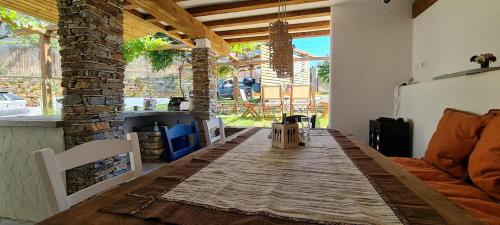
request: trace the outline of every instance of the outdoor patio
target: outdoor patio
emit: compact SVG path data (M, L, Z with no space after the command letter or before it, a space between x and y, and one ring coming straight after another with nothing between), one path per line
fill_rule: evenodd
M465 0L210 0L0 0L0 56L5 56L0 71L1 106L37 108L38 115L17 115L0 118L0 225L92 225L237 224L241 225L358 224L497 224L500 219L500 179L498 163L500 153L499 67L490 67L500 50L497 40L499 27L485 26L482 21L499 21L500 4L491 0L479 0L481 4ZM327 41L299 45L298 39L329 36ZM15 49L24 43L31 46L31 50ZM327 55L313 54L310 50L319 49Z

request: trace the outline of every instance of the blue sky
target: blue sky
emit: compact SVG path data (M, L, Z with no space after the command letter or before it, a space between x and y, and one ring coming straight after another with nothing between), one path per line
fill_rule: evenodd
M293 42L296 48L306 51L318 56L325 56L330 55L330 38L329 36L326 36L322 37L316 37L308 38L294 39Z

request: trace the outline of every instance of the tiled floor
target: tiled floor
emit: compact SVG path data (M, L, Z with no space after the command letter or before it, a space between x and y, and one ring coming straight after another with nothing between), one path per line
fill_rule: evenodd
M33 225L34 223L32 222L28 222L16 220L12 220L8 219L0 218L0 225Z

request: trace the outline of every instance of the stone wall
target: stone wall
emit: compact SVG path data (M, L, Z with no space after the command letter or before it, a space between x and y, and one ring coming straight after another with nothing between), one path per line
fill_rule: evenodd
M58 0L58 8L60 17L58 34L60 38L59 42L61 47L62 86L64 90L63 111L65 139L66 149L94 140L117 138L124 138L123 97L125 64L123 58L123 9L121 0L76 0L70 1ZM67 191L71 193L109 177L126 171L127 159L122 156L87 165L67 171Z
M41 105L41 98L42 94L41 85L42 78L35 78L27 77L23 78L13 77L2 77L0 80L0 91L7 91L23 98L27 102L27 106L32 107L37 107ZM58 87L60 87L61 79L51 79L49 82L53 88L52 88L54 96L62 96L62 89Z
M216 53L208 48L194 48L192 52L193 88L192 109L193 115L199 126L202 127L202 121L213 118L217 109L217 98L216 77L215 73L216 69ZM201 140L202 146L206 146L206 142L205 138L200 138ZM205 137L203 129L200 129L200 137Z
M132 131L137 132L139 141L141 154L141 158L142 162L160 162L160 158L161 154L164 150L164 144L161 136L161 132L157 132L153 131L153 126L145 126L141 127L134 127Z
M160 77L158 78L145 78L125 79L125 89L124 93L126 97L146 97L151 96L159 98L168 98L172 96L182 96L179 87L179 81L177 77ZM184 93L187 97L188 91L192 89L192 80L183 80L183 86Z

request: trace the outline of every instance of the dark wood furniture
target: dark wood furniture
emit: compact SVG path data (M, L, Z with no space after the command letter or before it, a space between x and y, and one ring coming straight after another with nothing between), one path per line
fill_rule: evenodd
M370 120L369 145L373 148L377 150L384 155L390 157L412 157L411 141L410 134L410 128L409 123L401 119L384 118L380 118L376 120Z

